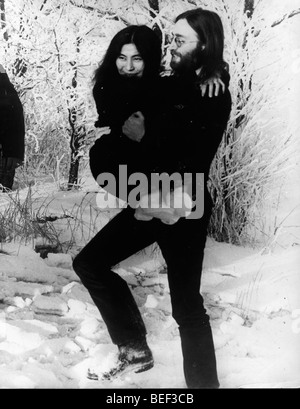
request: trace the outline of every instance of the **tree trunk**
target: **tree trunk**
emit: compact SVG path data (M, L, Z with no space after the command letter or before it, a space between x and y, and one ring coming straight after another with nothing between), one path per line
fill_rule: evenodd
M254 0L245 0L244 3L244 12L250 20L252 18L254 10ZM241 116L237 118L235 127L237 130L242 123L245 118ZM244 89L244 85L242 80L239 81L239 86L240 90L238 98L241 100L241 94L243 93ZM247 30L244 37L243 46L243 48L245 48L247 44L249 34ZM249 85L251 91L251 80L250 78ZM243 106L241 103L239 107L241 110Z
M150 15L153 19L154 18L156 14L154 14L159 12L159 0L148 0L148 2L150 9Z
M78 179L79 163L79 158L77 157L75 152L71 152L71 160L69 172L68 186L68 190L75 188L78 183Z
M245 0L244 5L244 13L247 13L248 17L251 18L252 18L252 17L254 10L254 0Z
M1 27L2 31L3 29L5 30L3 34L3 36L4 40L8 41L8 34L6 28L6 23L5 6L5 0L0 0L0 4L1 22Z
M69 122L71 130L70 141L71 156L70 161L70 165L68 183L68 190L70 190L76 186L78 182L79 159L77 155L78 154L77 135L76 124L77 118L77 114L76 110L73 106L72 108L69 108ZM75 70L75 74L76 76L76 72Z
M159 12L159 0L148 0L148 2L150 10L150 17L154 19ZM153 32L154 30L159 37L161 39L162 39L162 35L161 30L157 24L154 24L153 27Z
M70 166L69 171L68 186L68 190L70 190L78 185L78 175L80 158L79 155L79 151L82 144L83 139L85 130L84 131L84 126L78 126L78 117L77 108L73 107L69 109L69 121L71 129L70 145L71 151Z
M79 150L82 143L82 139L84 134L84 127L78 124L78 106L76 106L77 98L77 66L76 60L70 63L74 68L74 74L72 80L72 87L73 91L70 96L70 100L73 100L74 106L70 107L69 110L70 137L70 142L71 154L69 174L68 185L68 191L75 187L78 183L78 179L79 163L80 159L78 153L79 155ZM80 45L81 39L77 37L76 46L76 52L79 53L80 49Z

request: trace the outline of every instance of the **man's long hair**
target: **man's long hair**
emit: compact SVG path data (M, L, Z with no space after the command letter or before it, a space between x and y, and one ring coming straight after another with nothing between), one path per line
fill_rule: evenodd
M182 19L186 19L186 20L193 30L197 33L199 40L197 47L194 54L199 65L198 68L202 67L200 74L199 80L203 81L214 76L218 76L224 68L228 69L228 64L223 60L224 40L224 32L221 20L218 14L214 12L200 8L185 11L175 18L175 22ZM201 49L204 44L205 48Z
M132 25L123 29L116 34L111 41L106 53L99 67L95 72L94 79L95 87L104 84L114 84L119 77L119 74L116 65L116 61L121 52L122 47L126 44L134 44L144 61L145 66L143 76L144 80L151 80L159 75L161 64L161 44L160 40L154 31L145 25Z

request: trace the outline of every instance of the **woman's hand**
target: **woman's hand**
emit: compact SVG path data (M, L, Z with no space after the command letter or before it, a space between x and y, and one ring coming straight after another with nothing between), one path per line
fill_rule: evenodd
M145 133L144 117L142 113L143 112L138 111L134 113L124 122L122 129L123 134L130 139L134 141L139 142L141 141Z

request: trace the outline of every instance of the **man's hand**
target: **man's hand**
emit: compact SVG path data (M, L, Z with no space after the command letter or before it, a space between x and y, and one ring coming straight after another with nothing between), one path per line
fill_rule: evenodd
M225 85L221 79L217 77L216 77L208 79L206 82L200 85L201 93L202 96L204 96L208 87L208 95L211 99L214 96L219 96L220 86L222 89L223 94L225 91Z
M0 73L6 73L6 71L2 65L1 63L0 65Z
M143 112L138 111L134 113L124 122L122 129L122 132L130 139L134 141L139 142L141 141L145 133L144 117L142 113Z
M161 220L164 224L168 224L171 225L176 223L180 218L176 213L174 209L167 208L151 209L147 209L139 207L138 207L135 212L134 216L137 220L144 221L148 221L154 219L152 218L157 218Z
M174 224L179 220L179 216L175 215L175 212L173 208L168 207L162 197L161 191L157 190L150 194L146 193L147 194L142 195L141 199L139 203L139 207L136 210L134 215L137 220L146 221L152 220L154 218L160 219L163 223L170 224Z
M149 195L147 194L143 195L141 199L138 207L135 212L135 218L139 220L146 221L152 220L153 217L160 219L163 223L171 225L176 223L181 217L187 217L191 212L193 204L189 195L185 192L182 187L176 187L173 192L168 192L165 198L162 197L161 191L156 191Z

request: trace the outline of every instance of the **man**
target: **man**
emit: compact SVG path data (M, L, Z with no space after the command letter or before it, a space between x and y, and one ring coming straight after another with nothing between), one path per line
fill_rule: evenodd
M8 191L12 189L15 175L15 169L22 163L24 158L25 132L23 108L17 92L10 81L6 72L2 65L0 63L0 117L1 121L0 128L0 190Z
M177 16L173 31L174 37L169 49L172 55L171 66L175 75L165 79L165 99L161 108L159 160L160 164L160 172L188 174L204 174L204 215L200 218L182 218L178 221L178 210L174 209L173 217L175 222L157 240L167 264L173 315L179 326L182 348L185 378L188 388L214 388L219 386L213 340L209 320L203 305L203 300L199 292L203 255L205 244L207 227L211 213L212 203L207 187L210 166L218 147L227 124L231 108L231 98L228 89L229 75L222 68L226 66L223 60L223 27L218 15L207 10L195 9ZM207 96L202 98L197 90L197 84L201 84L218 73L222 74L227 86L225 93L213 98ZM155 210L144 208L137 211L145 216L155 216ZM190 192L195 195L195 187Z
M221 21L215 13L200 9L194 9L178 16L174 28L174 39L171 45L173 76L162 78L162 94L155 128L158 134L157 142L156 173L161 174L204 175L204 212L187 212L188 218L174 206L166 209L155 209L142 206L136 209L130 207L123 210L106 225L75 259L73 265L75 270L90 293L107 325L113 341L119 347L119 359L117 365L104 375L104 379L110 379L117 374L130 370L137 372L145 371L153 366L153 358L146 341L146 330L140 313L125 281L111 270L115 264L153 243L158 243L167 266L173 317L178 322L182 348L185 380L188 388L219 388L212 332L200 292L201 274L207 227L211 212L212 202L206 187L210 165L220 142L227 123L231 107L231 98L228 90L214 98L202 97L199 88L207 79L223 74L228 87L228 77L223 71L223 31ZM139 128L143 128L143 116L125 121L123 133L133 139ZM185 191L196 203L199 192L192 182L192 188ZM150 192L149 197L158 194ZM169 216L164 218L164 211Z

